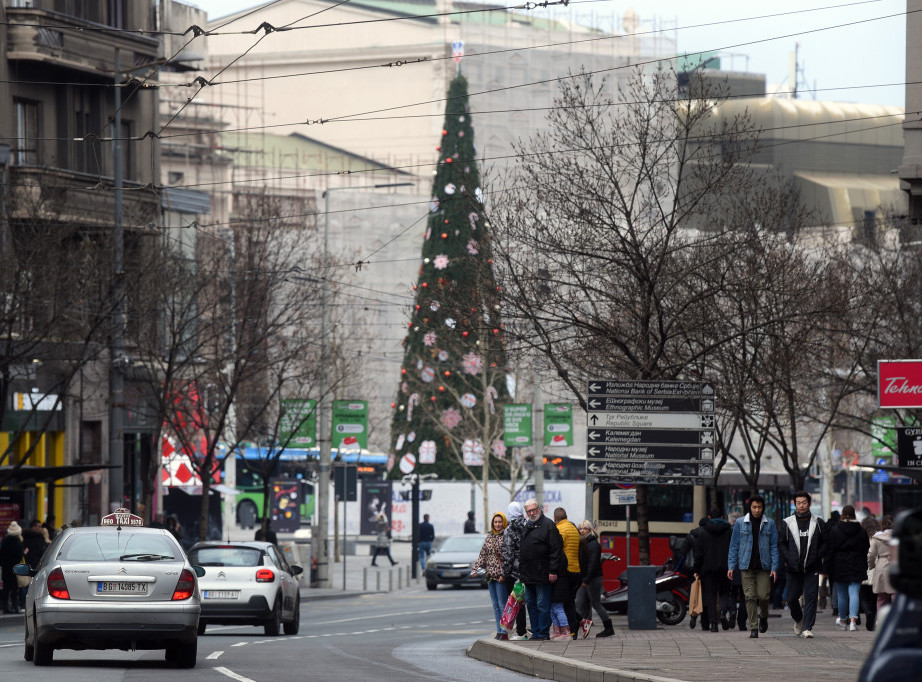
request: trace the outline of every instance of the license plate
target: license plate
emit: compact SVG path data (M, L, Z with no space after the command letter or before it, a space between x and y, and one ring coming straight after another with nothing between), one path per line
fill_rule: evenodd
M442 577L447 578L457 578L462 576L462 572L452 571L446 571L442 573Z
M148 584L143 582L101 581L97 583L97 594L147 594L148 590Z
M239 591L229 590L206 590L204 593L204 599L237 599L239 595Z

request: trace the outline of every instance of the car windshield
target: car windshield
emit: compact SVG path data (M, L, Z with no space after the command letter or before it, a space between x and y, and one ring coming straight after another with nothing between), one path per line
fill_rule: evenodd
M104 531L96 533L82 533L73 535L64 545L59 556L61 560L102 562L182 560L181 554L176 545L162 535L144 533L140 534L122 531Z
M484 542L484 537L479 535L469 535L467 536L460 536L447 538L439 549L440 552L479 552Z
M250 567L260 565L261 550L255 548L228 546L204 547L193 549L190 555L190 561L194 564L202 566L222 567Z

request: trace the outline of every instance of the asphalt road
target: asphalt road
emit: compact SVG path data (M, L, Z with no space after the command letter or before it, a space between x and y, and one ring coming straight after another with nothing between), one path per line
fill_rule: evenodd
M0 617L0 675L5 679L80 682L171 680L181 678L267 682L286 680L429 680L460 681L489 679L498 682L533 679L465 657L465 650L473 641L494 631L492 610L486 589L441 589L433 593L417 587L386 594L374 594L302 604L301 632L294 636L265 637L261 628L242 626L212 626L199 638L197 667L192 671L177 670L166 665L162 651L139 652L57 650L51 668L39 668L23 660L22 627L20 617Z

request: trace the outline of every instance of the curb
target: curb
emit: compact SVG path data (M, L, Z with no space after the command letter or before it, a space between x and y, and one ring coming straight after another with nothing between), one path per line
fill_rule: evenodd
M572 660L530 649L527 642L520 645L498 640L482 639L475 642L468 649L466 653L468 657L534 677L555 680L561 682L677 682L675 678L668 678L646 674L639 672L605 667L590 663Z

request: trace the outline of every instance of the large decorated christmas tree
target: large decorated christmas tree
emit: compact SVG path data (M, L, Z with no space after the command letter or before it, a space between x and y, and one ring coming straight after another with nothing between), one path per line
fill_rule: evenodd
M437 473L440 479L470 478L483 484L492 477L507 476L506 450L502 443L502 405L507 399L506 377L507 369L499 311L499 292L494 278L489 226L484 214L466 80L459 74L450 84L420 268L407 336L392 424L393 479L410 472Z

